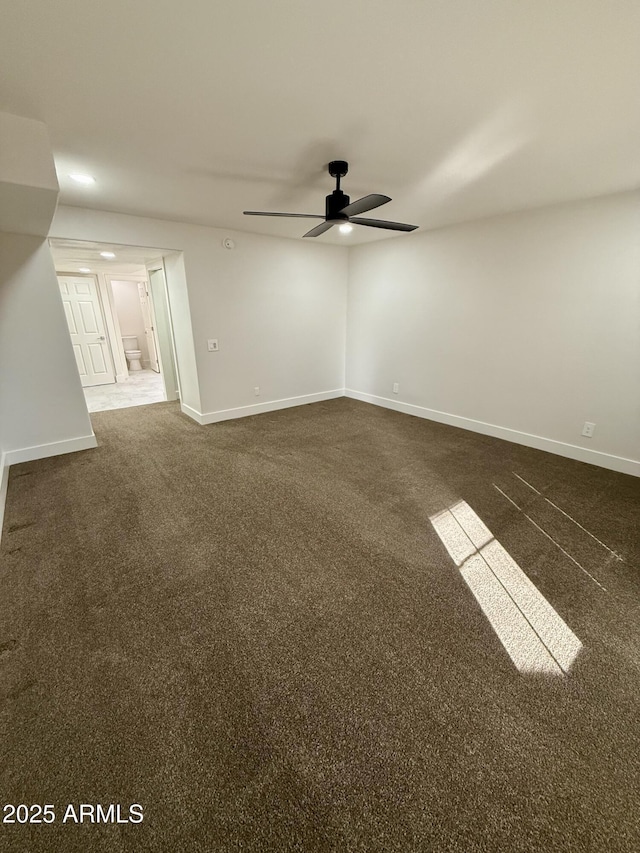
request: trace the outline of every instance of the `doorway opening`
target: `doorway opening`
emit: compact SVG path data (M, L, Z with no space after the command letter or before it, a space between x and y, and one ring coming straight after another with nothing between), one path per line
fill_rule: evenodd
M150 248L58 239L49 240L79 375L89 412L143 405L181 398L170 305L165 275L162 250Z

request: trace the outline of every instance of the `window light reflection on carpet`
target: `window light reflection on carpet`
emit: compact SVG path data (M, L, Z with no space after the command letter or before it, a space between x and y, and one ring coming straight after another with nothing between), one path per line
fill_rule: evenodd
M465 501L460 501L444 511L431 517L430 521L511 659L521 673L541 673L563 676L568 673L582 647L581 642L473 510Z

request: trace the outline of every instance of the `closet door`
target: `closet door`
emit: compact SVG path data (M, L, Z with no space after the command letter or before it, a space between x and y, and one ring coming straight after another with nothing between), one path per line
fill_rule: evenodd
M63 304L81 381L84 387L115 383L115 375L106 337L104 320L96 281L93 276L71 276L59 275L58 279Z

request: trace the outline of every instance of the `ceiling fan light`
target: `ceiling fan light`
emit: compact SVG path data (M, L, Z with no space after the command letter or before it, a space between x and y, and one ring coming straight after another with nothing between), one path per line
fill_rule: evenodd
M346 234L350 233L353 229L353 227L350 223L346 222L344 223L343 223L339 226L339 230L342 234Z

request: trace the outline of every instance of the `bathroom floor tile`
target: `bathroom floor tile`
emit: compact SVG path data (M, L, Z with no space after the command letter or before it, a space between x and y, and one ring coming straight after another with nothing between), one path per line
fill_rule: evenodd
M94 412L166 401L163 379L161 375L149 369L131 372L127 381L113 384L88 387L83 389L89 412Z

